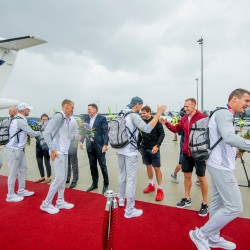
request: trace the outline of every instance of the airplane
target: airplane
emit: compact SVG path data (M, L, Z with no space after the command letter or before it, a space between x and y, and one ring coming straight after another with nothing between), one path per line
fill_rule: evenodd
M9 39L5 39L0 37L0 110L8 108L12 106L17 106L19 102L19 101L7 98L2 98L3 92L8 78L11 73L15 63L17 55L19 50L45 43L48 43L44 40L40 39L33 36L25 36L21 37L13 38Z

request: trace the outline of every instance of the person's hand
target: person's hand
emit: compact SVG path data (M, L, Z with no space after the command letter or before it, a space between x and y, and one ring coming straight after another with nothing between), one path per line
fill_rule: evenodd
M167 106L165 105L158 105L157 108L157 113L161 113L160 114L164 113L167 108Z
M160 123L165 124L167 122L167 118L165 117L160 117L159 120Z
M52 160L53 162L57 156L58 158L58 154L57 151L53 150L55 151L52 151L50 156Z
M80 143L79 147L81 150L85 150L84 149L83 143Z
M236 156L237 158L241 158L243 156L243 152L237 151Z
M104 153L108 150L107 145L104 145L102 148L102 153Z
M152 154L156 154L157 153L159 149L158 146L154 146L152 149Z

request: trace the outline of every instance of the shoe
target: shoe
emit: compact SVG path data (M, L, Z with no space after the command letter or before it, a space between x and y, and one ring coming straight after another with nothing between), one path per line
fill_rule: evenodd
M24 198L25 197L18 196L15 194L11 195L7 195L6 201L9 202L19 202L23 200Z
M181 208L189 206L191 206L191 199L188 200L187 198L182 198L182 199L178 204L177 202L176 207Z
M103 186L102 194L103 194L108 190L108 186Z
M178 179L176 178L178 177L173 174L171 174L171 181L174 183L179 183Z
M29 191L24 189L25 190L20 191L20 189L17 193L17 195L22 197L26 197L34 195L34 192L33 191Z
M140 216L143 214L143 210L139 209L133 208L131 212L129 212L125 211L124 217L127 218L139 217Z
M61 202L58 202L57 200L56 205L55 207L59 209L72 209L74 206L74 204L69 203L65 201Z
M200 182L198 178L195 183L196 185L200 186Z
M157 192L155 199L156 201L160 201L163 200L164 196L164 193L162 189L160 187L159 189L158 187Z
M191 239L196 246L199 250L208 250L210 249L208 241L205 237L201 237L199 234L199 230L197 227L195 230L191 230L189 233L189 235Z
M93 184L85 191L89 192L93 190L98 188L98 186L97 185L93 185Z
M124 207L125 205L125 199L124 198L120 198L119 197L118 202L119 207Z
M51 182L51 178L49 177L45 179L45 183L47 183L47 184Z
M209 212L207 204L203 204L202 202L201 207L199 211L199 216L205 217L206 215L207 217L208 212Z
M66 180L66 184L70 183L70 180Z
M143 191L143 193L149 193L153 191L155 191L155 186L150 183L148 186L149 187L146 187Z
M75 188L77 183L78 182L73 182L73 180L69 187L70 188Z
M214 239L213 235L212 237L211 235L208 239L209 246L212 248L218 248L231 250L236 249L236 244L232 242L226 240L222 237L219 237L219 239Z
M51 204L47 204L44 200L40 207L41 210L46 212L50 214L55 214L59 212L59 211L60 210Z
M35 183L39 183L45 181L45 177L41 178L40 178L36 181L35 182Z

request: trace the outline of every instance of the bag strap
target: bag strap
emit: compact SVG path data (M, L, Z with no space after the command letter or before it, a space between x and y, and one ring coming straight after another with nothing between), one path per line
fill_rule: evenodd
M210 148L211 151L221 142L223 138L221 136L216 143ZM220 107L218 108L212 112L212 113L209 117L211 118L214 113L219 110L225 109L229 110L228 109L224 107Z

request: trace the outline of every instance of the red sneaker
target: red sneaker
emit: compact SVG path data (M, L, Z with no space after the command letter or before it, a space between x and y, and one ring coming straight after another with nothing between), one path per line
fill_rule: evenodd
M157 193L155 199L156 201L160 201L163 200L164 196L164 194L163 190L158 188L157 191Z
M145 193L149 193L153 191L155 191L155 186L151 184L149 184L148 187L147 187L142 191Z

